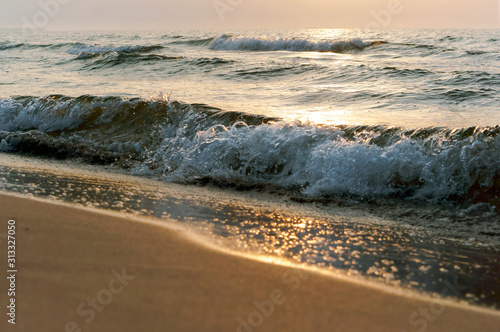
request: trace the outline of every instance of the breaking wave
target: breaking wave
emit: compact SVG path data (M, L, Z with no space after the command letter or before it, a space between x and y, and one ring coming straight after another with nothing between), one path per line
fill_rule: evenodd
M314 197L397 197L436 201L446 200L475 203L484 202L500 206L500 127L475 127L455 129L434 127L430 128L409 129L381 126L327 126L301 122L288 122L278 119L220 110L206 105L152 100L83 96L76 98L54 95L46 97L17 97L0 99L0 150L60 158L80 158L95 163L112 163L131 170L132 174L159 177L165 180L188 183L210 181L235 185L276 187Z

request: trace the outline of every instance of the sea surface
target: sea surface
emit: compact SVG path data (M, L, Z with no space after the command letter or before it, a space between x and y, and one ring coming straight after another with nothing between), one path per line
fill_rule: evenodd
M500 158L499 128L500 118L500 30L402 30L367 32L351 30L300 30L296 31L273 31L164 33L158 32L125 33L107 32L49 33L33 36L10 32L0 34L0 150L19 151L59 157L82 157L92 162L119 163L136 174L161 177L167 181L190 182L203 180L275 186L313 196L400 196L426 200L458 200L490 203L498 193Z
M470 232L471 238L464 238L458 254L446 256L433 238L421 249L417 243L425 238L407 244L405 233L389 235L397 249L404 242L407 254L421 250L432 250L432 275L419 276L419 285L437 283L439 272L475 285L472 291L464 291L458 298L474 298L473 302L495 305L500 295L498 247L500 236L500 30L373 30L202 31L180 32L46 32L35 36L13 31L0 31L0 152L64 159L119 168L131 175L184 184L211 185L230 190L254 190L288 196L301 203L362 205L366 211L397 211L398 218L411 216L420 226L440 220L436 228L460 229L461 234ZM349 240L340 235L331 238L327 224L307 231L315 241L304 240L299 249L283 244L279 247L292 256L321 244L323 254L315 258L300 254L297 261L348 269L350 265L338 260L345 250L350 258L353 251L364 257L374 230L352 228L348 231L363 234L366 247L332 246ZM1 170L0 189L45 196L54 194L57 190L38 181L19 184L24 177L11 170ZM423 272L421 258L409 273L404 262L389 274L397 280L410 285L416 281L407 275ZM404 257L396 249L376 257L380 261ZM258 227L261 234L267 234L270 217ZM472 254L467 248L481 236L481 242ZM233 223L240 233L248 235L248 227ZM372 265L366 263L359 273L368 274ZM440 284L422 288L438 292ZM256 245L267 248L266 236ZM382 252L380 240L374 245ZM461 264L452 263L466 256ZM448 265L439 261L444 255Z

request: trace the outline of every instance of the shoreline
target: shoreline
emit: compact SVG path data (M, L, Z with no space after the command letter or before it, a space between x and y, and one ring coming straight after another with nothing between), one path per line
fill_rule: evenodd
M491 249L447 242L437 246L440 237L424 242L430 235L423 229L381 217L353 206L327 205L295 202L286 196L274 195L268 192L227 190L222 188L167 183L153 179L129 175L124 170L80 163L76 160L51 160L8 154L0 154L0 191L10 195L63 205L70 204L74 209L91 210L107 215L131 218L155 225L167 225L183 230L184 236L212 250L273 264L305 268L310 271L370 287L392 294L425 299L442 297L450 303L468 303L475 307L498 310L496 301L498 285L495 278L497 267L497 255ZM306 255L290 256L295 245L302 246L304 253L317 252L327 245L339 248L339 241L345 247L341 252L333 251L327 256L320 255L315 261L305 260ZM445 262L464 261L458 268L465 268L452 278L437 274L420 273L419 267L426 269L432 265L434 270L443 267L445 272L457 269L456 265ZM388 259L404 274L393 275L382 266L381 274L366 271L366 267L385 265ZM478 258L483 260L484 277L479 278L475 263ZM338 262L353 265L324 265L323 257L332 258ZM491 295L481 300L477 297L471 300L470 295L481 296L474 288ZM368 265L359 265L359 252L363 259L375 259ZM402 278L409 273L417 276L406 280ZM415 263L419 265L409 270L404 267ZM443 256L449 249L456 253ZM277 246L273 247L274 241L282 241ZM312 239L316 244L307 244Z
M186 231L166 223L64 204L0 193L0 208L3 219L18 219L18 258L20 262L18 282L18 323L15 329L48 331L63 330L67 322L76 322L84 331L107 330L135 331L139 327L150 331L169 330L184 331L201 330L217 331L236 330L246 321L250 329L266 331L291 330L331 330L335 323L342 322L338 330L360 331L369 328L374 331L402 330L411 331L424 325L419 309L432 308L434 313L442 312L433 322L427 321L427 331L496 331L500 320L500 312L438 299L397 295L373 287L298 267L265 262L211 248L185 235ZM90 319L89 306L80 307L87 315L79 315L75 309L90 296L96 296L106 303L106 286L122 268L134 278L101 312L95 311L95 320L88 324L83 319ZM274 312L266 317L272 307Z
M475 247L498 250L500 243L500 237L485 235L486 226L491 228L491 224L485 224L483 219L465 227L467 219L460 222L455 222L450 229L447 219L459 217L455 215L448 215L446 211L436 220L429 220L426 214L433 213L438 209L446 210L446 206L435 206L429 203L421 202L417 205L411 202L397 201L398 206L390 202L381 202L382 208L374 212L371 206L360 201L353 203L341 200L328 203L324 201L305 200L301 197L290 196L285 194L266 191L244 190L239 190L232 188L221 188L212 185L204 186L166 182L160 179L134 175L121 168L108 165L95 165L82 162L77 159L70 159L58 160L0 152L0 166L4 166L36 172L44 172L54 175L71 175L81 179L92 178L114 182L141 189L145 188L149 189L153 188L164 194L183 198L189 200L201 200L205 203L211 204L216 201L237 205L241 204L262 210L266 209L284 211L293 215L306 215L327 221L334 220L333 216L340 215L359 224L398 228L429 236L455 244L466 242Z

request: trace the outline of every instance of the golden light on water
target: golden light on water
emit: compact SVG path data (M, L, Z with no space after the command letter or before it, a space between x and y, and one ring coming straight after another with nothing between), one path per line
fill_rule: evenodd
M346 34L349 30L341 29L315 29L311 31L311 36L318 39L325 40L330 40L345 36Z
M348 121L346 115L349 113L342 109L335 110L331 109L326 110L319 107L315 109L309 109L300 111L296 111L296 113L293 118L287 119L288 120L298 120L305 123L319 124L334 125L339 125L346 124Z
M474 251L444 252L437 250L435 243L427 243L424 233L419 235L389 223L385 224L346 223L341 215L333 215L328 219L313 215L296 214L257 206L250 208L235 203L233 199L225 202L219 195L215 201L208 197L206 201L192 198L166 192L156 185L152 187L101 178L97 179L88 176L70 177L41 173L34 175L30 171L16 172L5 170L0 176L1 189L20 190L26 194L32 194L38 197L56 197L69 202L141 215L178 220L181 224L189 224L192 229L201 232L224 246L258 256L264 260L278 264L295 263L330 269L348 275L362 275L394 285L405 284L420 289L439 292L439 285L429 284L429 280L448 278L451 273L459 273L462 278L472 282L468 276L478 269L482 269L486 275L497 266L497 255L480 266L474 265ZM18 186L21 179L30 183L27 187ZM114 204L110 205L99 204L104 201L103 196ZM363 221L369 216L363 215Z

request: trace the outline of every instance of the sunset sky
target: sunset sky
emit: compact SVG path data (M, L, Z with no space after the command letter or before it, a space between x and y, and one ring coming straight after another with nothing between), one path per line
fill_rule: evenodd
M179 1L165 0L1 0L0 5L0 28L20 28L25 24L38 20L38 25L48 30L107 29L212 29L245 28L362 28L371 27L394 28L500 28L500 0L353 0L349 1L313 0L186 0Z

